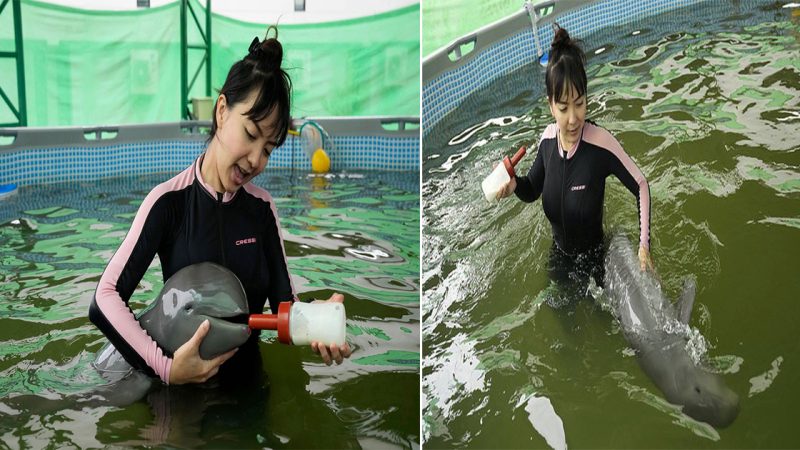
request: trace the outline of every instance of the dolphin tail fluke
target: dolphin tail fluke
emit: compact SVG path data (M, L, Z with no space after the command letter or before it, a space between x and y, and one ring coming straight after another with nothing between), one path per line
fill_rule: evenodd
M678 301L679 317L680 322L686 324L689 322L691 315L695 298L696 290L696 284L694 278L687 278L684 284L683 291Z

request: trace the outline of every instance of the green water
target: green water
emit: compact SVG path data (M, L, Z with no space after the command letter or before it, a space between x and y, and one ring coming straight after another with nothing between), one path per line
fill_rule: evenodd
M652 197L651 232L652 254L667 296L675 299L686 276L697 277L697 298L690 326L704 338L703 360L741 397L741 412L730 428L718 430L689 418L668 402L640 368L612 316L588 299L578 301L574 308L554 308L543 301L552 293L546 267L553 236L539 202L527 205L512 198L490 206L480 191L480 180L491 172L492 164L522 145L534 146L551 119L543 92L543 73L539 65L530 65L473 94L423 139L423 206L423 447L538 448L569 446L575 448L792 448L800 446L793 412L800 397L800 347L796 329L800 318L798 262L800 239L800 19L773 2L713 2L585 36L589 81L588 118L612 131L648 178ZM607 182L605 229L622 231L635 242L639 233L635 198L612 176ZM528 154L517 171L527 173L535 154Z
M261 334L259 376L245 388L223 389L212 381L202 386L157 387L144 399L125 408L80 406L73 400L103 381L90 365L106 338L86 318L101 273L126 234L136 210L149 189L170 176L156 175L22 188L18 194L0 202L0 442L7 447L95 448L116 445L248 448L257 447L419 447L419 181L417 173L339 174L324 178L286 171L269 171L254 181L272 192L281 219L290 271L301 299L327 298L335 291L344 294L347 313L347 339L354 351L350 359L340 366L327 367L309 348L280 345L274 332ZM130 303L134 311L141 311L164 285L157 259L144 276Z

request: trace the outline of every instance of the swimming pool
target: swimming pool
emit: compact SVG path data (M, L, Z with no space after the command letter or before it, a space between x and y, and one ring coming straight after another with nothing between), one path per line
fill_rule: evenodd
M343 293L348 317L347 338L355 352L342 366L326 367L310 349L280 345L274 332L264 332L260 346L264 378L239 390L216 385L160 387L143 400L124 408L102 407L77 409L71 399L102 382L89 364L106 339L87 319L88 307L103 269L124 237L141 201L152 187L172 176L168 172L22 186L16 194L0 202L0 330L0 438L7 446L54 446L101 447L110 445L260 447L394 446L411 447L419 444L419 172L341 169L325 176L311 176L307 170L268 169L253 182L269 190L277 202L293 281L301 299L328 298L334 291ZM135 312L150 303L163 284L156 258L130 301ZM380 144L395 152L403 151L389 142Z
M678 296L684 276L696 276L698 292L691 326L705 338L696 344L700 354L741 398L741 413L732 426L721 431L687 417L667 402L642 371L610 315L591 301L578 301L574 309L560 309L540 304L550 284L546 267L552 236L540 204L526 205L512 198L492 207L483 198L479 183L496 161L523 145L534 145L551 119L544 96L542 69L533 59L464 95L452 110L424 111L426 125L435 112L436 125L423 131L423 358L423 445L434 447L683 447L792 447L800 444L788 414L799 396L795 323L800 315L796 300L800 287L794 259L800 248L800 152L798 128L800 121L800 19L775 2L711 1L577 36L585 41L589 82L588 118L612 131L648 178L653 202L651 237L654 260L670 299ZM610 178L606 195L605 228L637 237L636 203L621 184ZM534 158L530 153L518 171L526 173Z

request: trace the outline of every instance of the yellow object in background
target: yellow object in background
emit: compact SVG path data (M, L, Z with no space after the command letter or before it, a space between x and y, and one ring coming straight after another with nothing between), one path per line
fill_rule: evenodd
M312 168L313 173L327 173L330 169L330 160L327 154L322 148L318 148L318 149L314 151L311 162Z
M300 137L300 145L311 162L312 173L323 174L329 172L331 168L331 159L326 150L329 152L333 151L333 142L324 130L314 121L308 120L302 124L298 130Z

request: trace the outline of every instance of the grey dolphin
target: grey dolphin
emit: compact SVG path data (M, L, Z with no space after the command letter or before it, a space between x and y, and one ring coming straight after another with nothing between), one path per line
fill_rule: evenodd
M684 413L695 419L708 423L718 428L724 428L734 421L739 411L739 396L727 387L721 377L708 371L694 363L686 348L686 340L682 335L668 332L680 323L688 323L694 298L694 281L687 281L677 309L663 294L660 286L651 274L640 272L639 263L627 238L617 233L611 240L605 261L605 287L604 292L629 344L635 349L639 365L663 393L669 402L681 406Z
M208 359L244 344L251 333L244 317L239 324L227 320L248 314L248 303L243 287L234 274L220 265L206 262L185 267L170 277L154 301L138 318L143 328L170 355L192 337L201 323L208 318L211 326L199 349L201 357ZM139 370L133 368L109 342L98 353L92 364L105 382L87 391L57 399L51 399L36 395L22 395L0 400L0 405L5 405L13 410L26 411L32 415L43 416L66 409L105 406L126 406L143 398L150 392L155 380ZM8 408L0 408L0 418L5 414Z
M247 297L239 280L231 271L215 263L206 262L184 267L168 279L155 301L137 319L149 335L168 353L172 354L193 336L202 322L209 319L210 328L199 349L201 358L209 359L242 345L250 336L250 328L244 323L234 323L227 319L248 315ZM107 343L98 353L93 365L108 384L98 389L97 394L112 404L120 406L132 403L143 397L152 386L152 379L129 365L111 343Z

